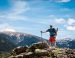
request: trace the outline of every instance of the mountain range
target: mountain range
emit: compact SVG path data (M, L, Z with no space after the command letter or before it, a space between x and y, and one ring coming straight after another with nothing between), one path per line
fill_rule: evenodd
M0 51L7 51L11 50L16 47L19 46L24 46L28 45L29 46L33 44L34 43L35 43L43 41L47 41L47 40L37 36L29 34L17 32L0 32ZM57 46L61 48L66 48L64 47L69 48L70 48L74 49L75 47L74 43L75 45L75 40L71 40L70 38L65 38L65 39L57 41ZM48 41L48 43L49 43L49 42Z
M67 38L63 39L62 39L58 41L57 42L57 46L62 48L66 48L64 47L68 48L75 49L75 39Z
M0 32L0 51L5 51L6 50L7 51L12 49L18 46L26 46L26 45L30 46L31 44L36 43L42 41L43 38L37 36L24 33L16 32ZM9 48L10 48L10 49L9 50Z

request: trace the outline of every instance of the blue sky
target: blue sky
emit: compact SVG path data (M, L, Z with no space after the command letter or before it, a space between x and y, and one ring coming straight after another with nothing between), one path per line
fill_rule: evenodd
M50 24L54 26L56 28L58 27L59 29L57 39L69 38L73 38L71 39L75 38L74 33L75 35L75 15L74 17L75 13L75 0L0 0L0 29L1 33L3 31L9 31L7 30L12 31L21 32L35 35L40 36L41 36L40 33L41 30L44 31L48 29ZM49 33L45 33L44 35L43 33L43 38L44 38L48 39L49 35Z

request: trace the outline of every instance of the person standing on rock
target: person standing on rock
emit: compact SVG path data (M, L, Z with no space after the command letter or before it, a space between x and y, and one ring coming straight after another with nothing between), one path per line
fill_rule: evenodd
M44 33L49 32L50 34L49 41L51 46L55 46L56 48L56 39L58 28L56 29L52 27L54 26L50 25L50 28L45 31L46 32L41 31L41 33Z

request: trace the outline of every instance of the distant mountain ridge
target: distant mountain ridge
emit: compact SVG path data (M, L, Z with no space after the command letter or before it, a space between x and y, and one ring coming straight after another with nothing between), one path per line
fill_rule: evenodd
M34 43L36 43L42 41L41 39L42 38L37 36L24 33L16 32L0 32L0 41L2 41L2 38L4 42L5 40L5 43L6 41L5 45L2 44L0 44L1 45L4 45L2 47L0 47L1 48L4 48L6 50L8 49L3 47L7 46L9 48L13 47L11 48L14 48L18 46L24 46L28 45L29 46ZM6 42L7 43L10 43L8 44L6 45ZM43 37L42 39L44 40ZM13 45L14 45L15 46L13 46ZM9 49L9 50L10 50L11 49ZM11 46L11 47L10 47L10 46Z
M75 49L75 39L67 38L57 41L57 46L63 48L68 48Z
M41 37L40 37L33 35L25 33L15 32L2 32L5 34L9 36L10 38L11 36L11 41L15 42L17 44L22 41L25 41L26 38L26 40L30 38L31 39L27 41L29 41L33 38L34 39L39 39L37 40L42 41L43 37L41 40Z

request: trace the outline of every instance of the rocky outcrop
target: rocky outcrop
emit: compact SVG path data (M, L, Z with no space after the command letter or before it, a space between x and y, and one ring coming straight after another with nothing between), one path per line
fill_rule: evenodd
M28 47L26 46L24 47L20 46L18 47L13 49L12 53L13 55L17 55L27 51Z
M44 42L43 43L40 42L40 43L36 43L36 44L31 45L30 47L25 47L25 48L21 47L19 49L17 48L14 49L15 52L16 52L16 54L14 55L13 53L9 58L75 58L75 50L74 49L69 49L69 48L55 48L55 47L51 47L47 43L44 43ZM18 53L18 51L22 50L22 52ZM15 51L17 49L17 51ZM23 49L23 50L22 49ZM24 50L25 49L25 50ZM23 50L24 50L24 51ZM13 51L12 52L13 52ZM18 54L17 53L18 53Z
M35 52L35 49L45 49L49 48L48 44L43 42L44 43L40 42L39 43L35 43L30 46L29 49L31 52Z

